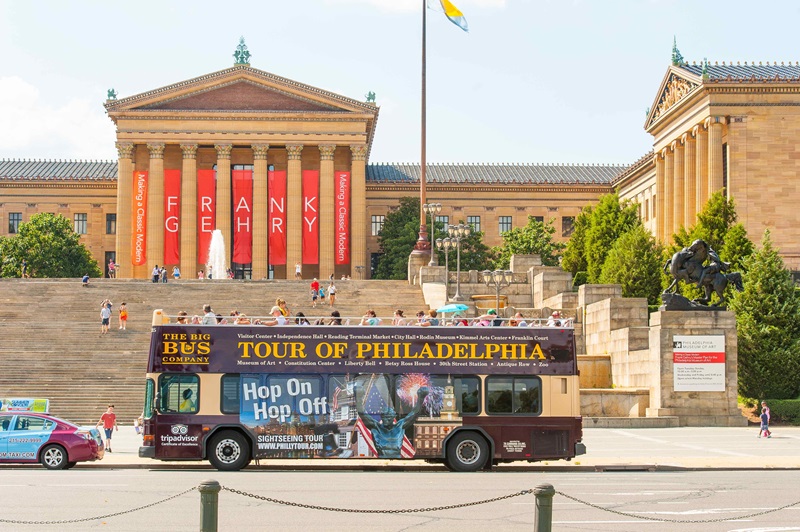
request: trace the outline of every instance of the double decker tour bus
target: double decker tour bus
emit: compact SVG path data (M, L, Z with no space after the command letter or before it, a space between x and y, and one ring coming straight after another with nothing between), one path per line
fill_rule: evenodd
M154 312L146 380L143 442L138 456L166 460L209 460L218 470L239 470L258 458L356 458L419 459L442 463L453 471L477 471L501 462L568 459L586 452L583 444L574 329L553 327L337 326L196 325L170 322L160 309Z

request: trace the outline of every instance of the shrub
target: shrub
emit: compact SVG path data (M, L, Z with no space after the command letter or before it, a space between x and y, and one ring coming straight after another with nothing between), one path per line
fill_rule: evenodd
M800 425L800 399L787 399L783 400L768 400L766 401L770 409L771 418L771 422L783 423L795 425Z

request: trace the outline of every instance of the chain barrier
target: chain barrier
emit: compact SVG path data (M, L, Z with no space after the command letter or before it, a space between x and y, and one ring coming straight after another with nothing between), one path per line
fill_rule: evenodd
M221 489L243 496L276 504L301 508L326 511L367 514L404 514L430 512L461 508L486 504L517 497L532 494L534 490L530 489L517 492L506 495L483 500L451 505L432 507L401 509L379 509L375 510L367 509L352 509L336 507L321 506L282 500L253 494L224 486Z
M170 501L193 491L197 490L197 487L193 487L184 491L161 500L134 508L113 513L90 517L65 520L39 521L14 520L8 519L0 519L0 523L14 524L19 525L56 525L78 523L120 516L142 510Z
M692 520L674 520L657 517L645 516L621 511L605 507L585 501L556 490L555 493L573 501L596 509L626 517L644 520L671 523L695 523L699 524L704 523L711 523L747 519L776 512L795 506L800 505L800 500L783 506L749 514L741 516L731 517L724 517L712 519Z

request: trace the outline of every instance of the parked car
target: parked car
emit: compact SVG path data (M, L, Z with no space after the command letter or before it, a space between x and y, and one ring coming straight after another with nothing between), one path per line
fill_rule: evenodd
M91 461L103 459L104 445L99 431L93 427L82 427L61 419L46 414L29 412L1 412L0 417L0 463L33 463L40 462L46 469L69 469L80 461Z

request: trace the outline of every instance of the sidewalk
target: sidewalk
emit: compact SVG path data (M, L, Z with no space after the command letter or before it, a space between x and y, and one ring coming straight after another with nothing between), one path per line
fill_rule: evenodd
M500 470L655 470L696 469L800 469L800 427L773 427L773 438L757 438L758 427L696 428L692 427L637 429L584 429L584 440L588 453L568 462L564 460L532 463L520 462L499 465ZM77 467L110 468L169 468L212 469L208 461L166 462L138 457L138 447L141 439L129 425L114 433L113 453L107 453L101 462L79 463ZM426 463L420 460L402 461L398 460L332 459L273 459L260 461L259 467L270 469L371 469L377 467L404 470L444 469L439 465Z

